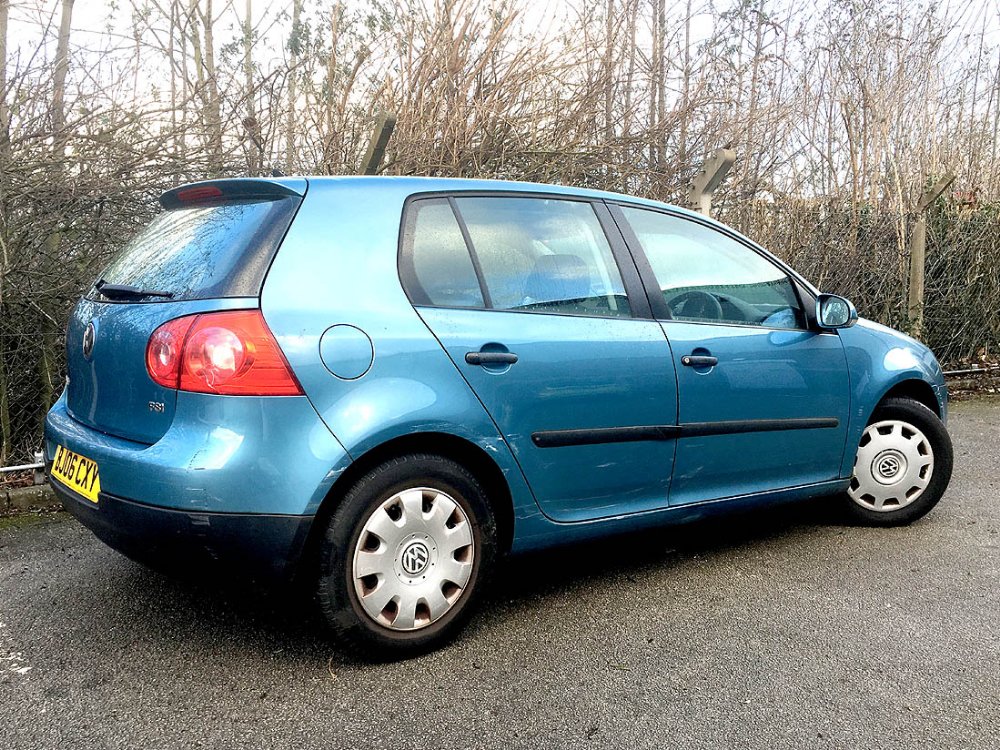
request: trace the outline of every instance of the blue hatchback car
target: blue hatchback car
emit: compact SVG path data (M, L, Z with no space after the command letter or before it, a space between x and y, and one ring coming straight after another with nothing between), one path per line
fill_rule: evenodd
M215 180L177 188L161 196L163 211L116 258L74 309L67 333L68 384L46 421L46 452L52 483L68 510L108 544L141 561L163 566L211 557L275 579L301 574L314 582L325 619L342 642L377 659L432 649L458 632L499 555L704 516L714 510L826 495L864 524L907 524L931 510L949 483L952 465L943 374L931 351L908 336L860 319L847 299L820 292L764 249L717 222L676 207L615 194L534 184L418 178L349 177Z

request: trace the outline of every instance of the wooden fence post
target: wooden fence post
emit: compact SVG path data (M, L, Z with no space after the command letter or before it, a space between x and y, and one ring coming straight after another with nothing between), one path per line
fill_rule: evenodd
M690 207L706 216L711 216L712 198L713 194L732 166L736 157L735 153L732 149L724 148L719 148L705 164L690 184L688 195L688 202Z
M369 147L362 163L361 173L365 175L373 175L377 174L383 158L387 144L396 124L396 115L391 113L380 113L376 126L373 132Z
M926 234L927 230L926 213L929 206L945 191L955 178L954 174L946 174L924 192L916 208L915 217L910 236L910 253L908 315L910 334L915 338L919 338L922 334L924 311L924 303L926 244Z

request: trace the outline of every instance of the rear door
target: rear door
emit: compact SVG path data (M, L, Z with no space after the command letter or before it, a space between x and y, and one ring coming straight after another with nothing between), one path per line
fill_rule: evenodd
M96 282L72 313L67 332L67 410L75 420L108 434L151 445L162 436L172 421L177 392L154 383L147 373L145 357L148 338L158 326L171 319L202 311L257 306L263 277L305 191L304 179L281 184L260 180L224 180L171 190L160 199L165 209L137 235L99 276L107 285L101 293ZM121 287L130 287L142 293L123 293Z
M674 369L662 328L651 317L635 268L604 205L564 198L518 195L458 195L454 197L412 200L407 207L401 251L401 276L412 302L497 424L512 449L545 515L560 521L578 521L666 507L674 448L662 429L675 423L677 405Z
M670 505L680 505L812 484L838 478L845 444L851 394L846 357L839 335L810 328L795 282L778 264L754 248L706 223L646 208L622 206L612 208L634 251L650 292L651 305L670 342L678 383L678 437Z

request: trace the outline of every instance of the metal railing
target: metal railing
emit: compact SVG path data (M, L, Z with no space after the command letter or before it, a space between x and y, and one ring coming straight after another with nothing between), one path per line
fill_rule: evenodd
M37 451L33 454L34 462L32 463L3 467L0 467L0 474L28 471L33 471L33 485L39 485L45 483L44 462L44 455L41 451Z

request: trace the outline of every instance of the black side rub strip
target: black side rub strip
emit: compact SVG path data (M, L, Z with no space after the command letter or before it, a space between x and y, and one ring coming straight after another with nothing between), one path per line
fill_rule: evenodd
M634 426L628 427L541 431L532 434L532 439L536 446L544 448L577 445L585 445L674 439L680 436L681 428L677 426Z
M686 423L681 425L681 437L695 437L756 432L768 432L788 430L820 429L835 428L839 427L839 418L794 418L792 419L773 419Z
M793 419L774 419L687 423L679 425L660 425L541 431L533 433L531 437L536 446L543 448L628 442L663 440L720 435L793 430L835 428L839 426L838 418L797 418Z

